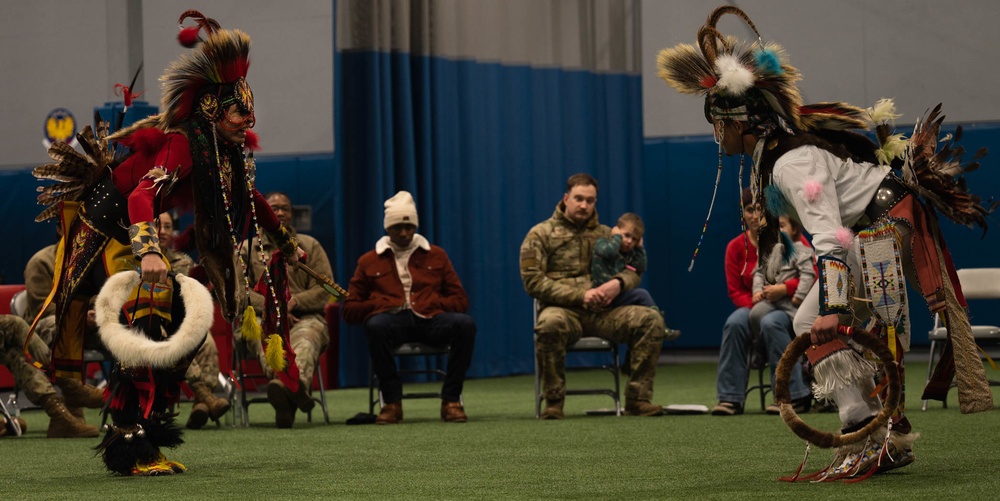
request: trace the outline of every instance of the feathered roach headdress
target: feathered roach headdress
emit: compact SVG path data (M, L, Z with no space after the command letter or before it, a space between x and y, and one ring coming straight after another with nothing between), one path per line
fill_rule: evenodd
M705 116L710 123L719 120L736 120L748 122L758 136L765 136L778 127L792 133L797 130L838 129L867 129L863 110L843 103L821 103L804 106L796 83L802 78L797 69L789 64L783 48L777 44L763 40L751 19L740 9L734 6L721 6L714 10L697 34L698 48L685 43L663 50L658 55L659 76L679 92L705 96ZM724 14L733 14L744 20L758 37L756 41L740 42L734 37L721 34L715 26Z
M683 93L705 96L704 113L710 123L725 120L746 122L754 134L760 138L768 137L777 129L793 135L800 131L868 129L865 110L846 104L833 102L804 105L797 84L801 77L799 71L788 63L786 54L779 44L764 41L751 19L740 9L734 6L720 6L713 11L697 34L697 48L686 43L662 50L658 55L659 76L674 88ZM757 36L756 40L742 43L732 36L725 36L717 30L718 21L726 14L733 14L743 20ZM750 181L754 203L762 201L764 188L756 160ZM776 214L764 226L775 225L769 231L772 236L760 250L766 255L778 236ZM721 174L722 150L720 145L716 192ZM714 193L708 216L710 217L715 197ZM706 218L703 236L708 223Z
M171 129L192 118L192 114L197 114L208 122L217 121L231 104L237 104L242 112L253 121L254 103L252 91L246 81L249 64L250 37L242 31L222 29L217 21L207 17L195 10L188 10L181 15L178 22L182 27L177 39L183 46L195 49L171 63L160 78L162 88L161 113L113 135L110 139L117 140L137 129L153 125L162 130ZM191 18L197 24L184 28L182 23Z

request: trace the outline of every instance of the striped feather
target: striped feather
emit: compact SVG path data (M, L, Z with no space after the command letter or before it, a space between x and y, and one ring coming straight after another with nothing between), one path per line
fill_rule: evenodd
M35 222L42 222L47 220L58 216L61 210L61 205L50 205L35 217Z
M944 215L955 222L969 227L976 225L986 231L987 227L986 216L996 208L996 204L987 207L982 204L981 198L969 191L963 174L977 170L980 165L978 160L986 154L985 148L978 149L971 162L963 163L965 148L954 143L962 137L962 128L958 127L954 135L940 138L940 129L945 117L941 113L941 105L939 104L917 123L909 144L902 172L904 182L926 201L930 203Z

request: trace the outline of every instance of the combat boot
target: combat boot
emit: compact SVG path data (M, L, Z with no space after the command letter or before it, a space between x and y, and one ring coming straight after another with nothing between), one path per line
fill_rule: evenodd
M664 414L664 410L662 406L650 403L649 401L641 400L627 400L625 408L625 414L631 416L659 416Z
M72 408L78 407L97 408L103 407L105 398L104 391L83 383L76 379L60 377L56 379L56 384L61 389L64 400L66 406Z
M543 411L540 413L539 418L545 420L563 419L564 415L563 406L564 402L562 399L556 400L552 400L546 399L547 404Z
M48 438L91 438L96 437L100 434L98 428L87 424L84 420L76 417L71 412L66 406L63 397L51 393L42 403L42 407L50 418L49 426L47 432Z
M213 421L217 421L229 411L231 405L229 401L215 396L209 388L203 382L189 383L189 385L194 395L194 405L186 425L190 429L199 429L205 425L210 417Z

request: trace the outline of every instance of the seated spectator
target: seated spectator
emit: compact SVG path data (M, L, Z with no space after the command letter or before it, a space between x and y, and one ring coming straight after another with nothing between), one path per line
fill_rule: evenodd
M31 402L44 407L54 418L50 422L49 437L96 437L96 429L85 422L83 408L102 408L104 401L104 391L75 378L56 376L55 383L61 390L63 401L57 404L55 399L47 398L55 393L48 377L26 361L22 350L27 329L19 335L19 343L13 334L20 329L11 320L5 334L7 338L4 343L7 361L3 364L9 367L12 373L17 369L21 374L15 373L15 380L22 379L16 384L23 389ZM46 305L46 299L52 290L57 244L52 244L37 251L29 260L24 269L26 306L23 319L27 323L36 322L30 346L30 353L37 359L50 360L50 347L57 332L54 302ZM59 410L64 406L69 412L68 417ZM95 342L97 336L88 336L90 342ZM50 400L48 406L42 404ZM88 327L94 330L95 324ZM60 232L57 226L57 237Z
M641 276L646 271L647 257L643 244L644 222L638 215L629 212L622 215L615 226L611 228L611 238L599 238L595 244L591 267L591 275L594 287L598 287L626 269L630 269ZM637 287L620 293L610 304L611 308L627 305L647 306L664 315L646 289ZM678 332L667 328L665 332L665 340L675 339Z
M231 405L228 399L216 397L214 392L218 385L218 377L220 373L219 352L213 337L209 333L185 373L185 378L193 395L194 402L186 426L190 429L201 429L210 419L216 422L230 410ZM167 211L158 216L157 223L158 236L163 254L172 272L189 275L195 261L186 253L175 248L176 224L173 215Z
M15 383L30 402L43 408L50 419L46 436L50 438L91 438L99 436L99 430L95 427L87 424L83 417L82 407L100 408L103 403L103 393L91 387L86 388L78 381L63 387L63 394L59 395L53 387L45 373L26 360L23 351L29 325L20 317L13 315L0 315L0 364L8 368L14 377ZM47 365L51 358L49 347L37 336L32 336L28 346L29 352L35 359Z
M405 342L418 342L436 346L450 345L446 374L441 391L442 398L440 417L446 422L466 422L468 418L460 401L466 373L471 363L477 326L467 312L469 300L446 252L415 232L419 224L413 197L407 191L401 191L385 202L384 228L388 234L377 241L374 249L360 257L355 273L349 284L349 295L342 307L343 317L350 324L364 324L367 333L371 362L385 403L376 419L376 424L395 424L403 421L402 396L402 383L391 351Z
M711 409L711 415L730 416L743 413L749 369L748 364L749 353L754 346L750 322L750 313L753 306L753 289L754 271L757 264L757 248L759 223L758 208L753 204L749 188L742 192L744 232L728 243L725 258L725 272L729 295L736 309L726 320L723 330L717 379L718 404ZM773 310L761 317L759 326L761 339L771 371L771 380L773 386L775 369L785 349L792 339L791 318L784 310ZM790 380L790 392L796 412L807 412L812 399L810 390L803 381L801 364L797 363L793 368ZM781 299L777 295L794 296L798 291L799 278L791 278L772 289L768 289L775 299Z
M611 228L599 224L595 206L598 189L596 180L588 174L575 174L568 179L566 190L551 218L536 225L526 235L520 250L520 274L526 290L541 306L534 329L536 336L535 349L546 405L540 416L543 420L564 418L563 408L565 393L565 362L567 346L584 336L598 336L616 343L627 343L629 347L628 365L630 374L626 389L626 415L652 416L664 414L662 406L651 403L655 375L665 331L664 321L660 314L647 307L631 306L610 307L612 303L621 293L635 288L641 279L636 272L626 268L595 287L590 275L593 250L598 239L612 237Z
M776 310L782 310L792 318L816 280L815 253L811 246L804 240L799 223L787 216L779 217L781 231L785 237L773 253L774 259L764 267L758 261L754 271L752 300L754 304L750 313L751 330L754 336L758 336L760 331L760 322L766 315ZM787 283L794 278L798 278L798 286L793 290L789 290ZM790 247L791 251L785 251L786 247Z
M293 266L287 266L288 289L292 297L287 302L290 346L295 355L295 363L299 377L298 389L294 392L274 374L266 362L262 342L251 342L251 349L256 352L265 372L271 379L267 387L268 400L275 410L275 423L278 428L292 428L296 411L309 412L315 404L310 392L319 358L329 345L330 338L324 313L325 306L331 297L321 283L306 272ZM333 273L326 252L316 239L308 235L296 233L293 223L292 203L287 193L273 192L265 196L267 202L281 224L295 239L305 254L305 264L315 272L333 278ZM256 283L265 271L265 264L280 247L266 235L263 239L255 236L252 241L244 242L241 249L252 280ZM251 289L250 301L258 313L264 312L264 296Z

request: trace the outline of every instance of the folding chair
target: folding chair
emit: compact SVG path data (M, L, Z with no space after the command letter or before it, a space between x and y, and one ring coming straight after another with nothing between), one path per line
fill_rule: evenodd
M426 375L428 380L438 381L443 379L446 375L444 359L450 352L450 346L436 346L415 342L403 344L393 350L392 354L397 360L397 371L400 376L411 375ZM369 413L374 413L376 403L381 408L384 404L383 394L378 387L378 379L369 360ZM440 390L436 391L416 392L404 392L402 396L404 399L423 398L442 398ZM401 362L403 357L422 357L422 368L405 368Z
M26 290L20 290L13 295L10 301L10 313L23 318L27 307L27 301Z
M991 299L1000 299L1000 268L965 268L957 271L962 290L966 298L970 300ZM929 338L931 342L926 382L930 381L936 361L940 359L947 342L947 334L946 327L942 326L940 316L935 314L933 327L929 333ZM972 333L977 343L1000 344L1000 327L992 325L972 325ZM989 386L1000 386L1000 381L990 379ZM922 410L927 411L928 400L922 400ZM943 408L947 408L947 399L942 401ZM951 387L957 386L953 380Z
M618 344L599 337L587 336L580 339L566 348L567 353L588 353L608 352L612 358L610 363L601 365L567 366L565 371L605 370L612 374L614 383L613 388L567 388L565 395L606 395L612 398L615 405L614 409L605 409L585 411L589 415L612 415L621 416L623 412L621 403L619 349ZM535 393L534 397L535 417L539 419L544 398L541 386L541 378L537 355L534 355L534 385ZM537 325L540 308L539 303L536 299L533 303L533 326Z
M270 403L266 396L259 396L270 379L266 377L255 354L251 354L246 343L233 336L233 357L230 381L233 387L231 402L235 416L234 420L237 426L249 427L249 406L254 403ZM324 416L325 425L330 423L325 391L325 382L326 376L322 364L317 360L313 381L318 383L313 385L311 396L314 401L319 404ZM220 322L221 314L218 303L217 306L216 324ZM312 422L312 409L306 413L308 422ZM236 327L234 323L226 327L234 333ZM248 386L252 387L252 391L255 395L248 396ZM314 396L318 385L319 396ZM221 320L223 327L225 322ZM213 331L217 326L213 325Z
M752 391L759 391L761 411L766 411L766 395L772 391L772 387L770 383L769 365L763 351L763 343L759 335L753 337L747 355L748 372L751 374L756 370L757 374L757 383L748 387L745 394L748 399Z

